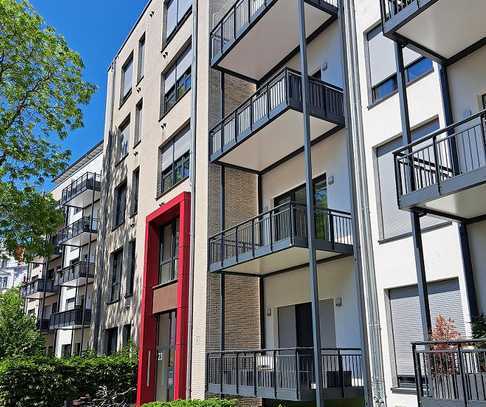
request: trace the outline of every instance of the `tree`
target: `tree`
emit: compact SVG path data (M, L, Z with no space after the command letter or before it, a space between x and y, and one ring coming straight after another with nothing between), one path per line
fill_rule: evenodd
M84 65L79 54L70 49L64 38L57 34L53 28L46 25L42 17L37 14L27 0L0 0L0 239L9 253L13 254L18 247L22 247L28 259L46 253L50 246L45 244L45 238L56 231L60 224L61 217L48 196L40 191L46 180L57 175L65 169L71 153L62 149L58 142L67 137L70 131L83 126L82 106L88 103L96 87L82 79ZM13 202L25 202L19 211L8 207ZM13 231L14 225L23 232ZM29 210L30 216L24 216Z
M22 299L21 300L19 289L13 288L0 295L0 360L9 357L24 357L41 355L45 346L44 339L37 328L35 319L32 315L27 315L23 312Z

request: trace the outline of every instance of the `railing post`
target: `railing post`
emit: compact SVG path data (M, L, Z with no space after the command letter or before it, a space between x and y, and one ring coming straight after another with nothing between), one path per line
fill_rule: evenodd
M344 381L344 372L343 361L341 351L340 349L337 350L338 354L338 364L340 380L341 389L341 393L343 400L345 396Z
M440 193L441 187L441 172L440 157L438 153L437 146L437 139L435 135L432 139L433 147L434 161L435 161L437 176L436 174L437 180L437 185L439 193Z
M255 257L255 220L256 219L252 218L251 225L251 230L252 228L251 235L252 253L252 257Z
M224 377L223 370L223 352L221 352L220 355L220 393L222 396L223 392L223 375Z
M273 222L274 210L271 210L269 214L269 221L270 247L270 251L273 251L273 241L274 237L273 228Z
M295 370L296 390L296 395L299 400L300 398L300 379L299 364L298 351L299 350L295 349Z
M420 357L418 353L416 348L417 344L412 344L412 351L413 355L414 369L416 377L416 386L417 398L418 406L421 406L421 401L423 394L422 376L421 372Z
M238 240L238 227L236 227L235 230L235 252L236 262L238 262L239 243Z
M256 359L256 353L254 350L253 355L253 367L254 385L254 395L256 398L257 394L257 376Z
M268 120L270 118L271 104L271 86L267 84L265 94L266 92L266 99L267 109L266 116ZM271 85L274 86L275 86L275 84Z
M224 233L225 232L221 233L221 241L220 252L221 260L220 258L221 263L221 267L225 266L224 265Z
M457 352L459 368L460 378L461 378L462 392L464 404L465 407L469 406L468 405L468 399L466 385L465 373L464 369L463 358L462 345L459 343L457 346Z
M277 398L277 361L276 352L274 349L273 354L273 364L274 370L273 368L274 376L274 395L276 400Z
M206 393L208 391L209 383L211 375L210 374L210 367L209 363L210 359L210 354L208 353L206 353L206 374L205 389Z
M235 372L236 378L236 394L239 394L239 352L236 352L236 368Z
M289 214L290 230L290 236L291 244L294 244L295 240L295 227L294 223L295 221L294 214L294 210L295 210L292 204L289 204L289 210L290 216Z
M328 213L329 217L328 216L329 225L330 241L332 244L333 250L335 247L335 238L334 221L334 217L331 211L329 209Z

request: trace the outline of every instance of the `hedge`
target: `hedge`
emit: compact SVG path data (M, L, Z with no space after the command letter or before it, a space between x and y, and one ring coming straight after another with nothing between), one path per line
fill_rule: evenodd
M52 357L38 357L27 359L7 359L0 361L0 407L22 407L27 406L50 407L62 407L65 400L72 401L88 395L95 398L97 392L103 387L116 394L126 393L128 389L136 387L136 358L126 353L121 353L110 356L99 356L76 357L65 359L60 359Z
M144 407L237 407L237 400L230 400L220 399L212 398L214 399L200 400L177 400L169 402L154 402L142 405Z

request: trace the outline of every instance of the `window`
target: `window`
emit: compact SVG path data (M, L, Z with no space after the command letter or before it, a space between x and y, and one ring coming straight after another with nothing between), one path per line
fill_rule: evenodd
M167 42L175 31L177 27L182 21L188 12L191 8L192 2L191 0L167 0L166 3L166 15L165 28L166 26L165 35L165 41Z
M383 36L380 24L366 34L366 46L368 79L370 92L370 103L376 103L383 100L397 91L398 85L396 71L395 49L393 41ZM407 84L424 76L433 70L432 61L423 57L407 48L405 48L403 53L404 55L405 73Z
M160 149L159 154L159 178L157 195L159 196L189 176L190 154L191 135L189 127L186 127L180 134L175 137Z
M130 95L132 90L133 70L133 55L132 53L122 67L121 82L121 87L120 106L124 103Z
M140 168L138 167L133 171L132 176L132 183L131 200L130 215L133 216L138 213L138 209L139 189L139 182Z
M123 224L125 220L126 204L126 199L127 185L125 180L123 183L118 186L115 190L115 200L114 227L118 227L119 225Z
M177 280L178 253L179 239L179 218L170 223L165 225L160 228L160 240L159 263L159 284L165 284Z
M122 274L123 260L123 249L120 249L115 252L112 255L111 279L110 290L110 297L109 295L110 302L114 302L119 300L120 292L120 279Z
M106 329L105 334L105 351L106 355L111 355L117 352L118 330L119 329L115 327L115 328Z
M7 288L8 284L8 277L2 277L0 280L0 288Z
M81 344L82 343L78 342L76 344L75 342L74 355L80 356L78 355L81 355Z
M51 307L51 313L53 314L58 312L58 303L56 302L54 302Z
M128 117L122 124L119 129L119 132L117 138L117 163L124 159L128 154L128 146L130 134L130 117Z
M140 141L141 141L143 129L143 100L140 100L138 104L136 105L135 120L134 144L135 147Z
M132 328L131 324L127 324L123 326L122 337L122 346L124 347L128 346L131 340L131 328Z
M482 102L482 109L486 109L486 94L485 94L484 95L483 94L481 98Z
M75 298L68 298L70 299L66 299L65 304L65 311L72 310L75 308Z
M143 34L139 41L138 48L138 63L137 82L139 82L144 76L145 52L145 34Z
M394 159L392 152L403 145L401 136L400 136L381 146L376 149L377 188L379 208L378 207L379 220L380 240L395 238L403 236L411 233L410 214L398 208L395 178ZM416 140L427 135L439 128L439 124L438 120L433 120L412 132L412 139ZM422 227L430 227L445 222L434 217L426 216L421 219Z
M61 346L61 357L64 358L69 358L71 355L71 344L65 344Z
M133 295L134 285L134 281L136 269L136 242L137 241L133 240L129 242L129 271L127 277L126 296L130 296Z
M399 387L415 387L415 379L411 343L423 340L418 292L417 285L391 289L388 292L388 318L391 346L393 353L395 376L395 384ZM465 333L465 328L459 283L457 279L451 279L438 282L432 282L428 283L430 309L433 325L438 315L453 320L456 328L460 333L462 337Z
M191 88L191 70L192 56L191 47L188 47L176 61L170 69L163 76L163 87L161 107L161 116L167 113Z

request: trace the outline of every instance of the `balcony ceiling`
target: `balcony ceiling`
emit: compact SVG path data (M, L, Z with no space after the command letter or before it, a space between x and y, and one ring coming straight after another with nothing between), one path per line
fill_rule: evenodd
M434 52L446 59L450 59L465 49L486 37L486 24L485 20L486 12L486 1L482 0L470 0L466 1L450 0L438 0L430 7L420 12L407 23L397 30L397 33Z
M299 45L298 6L298 2L294 0L278 0L268 10L260 20L254 24L246 34L241 35L232 48L217 65L222 68L259 81L265 74L279 63ZM306 33L308 37L333 16L305 2Z
M304 143L303 134L303 116L301 112L289 109L276 119L271 122L219 159L220 162L238 166L258 171L261 171L302 147ZM337 126L336 124L312 116L310 117L311 127L311 140L315 139Z
M85 189L85 190L78 194L73 197L72 199L68 200L69 205L81 208L84 208L91 204L92 202L96 202L100 197L100 192L95 190L93 196L93 189Z

